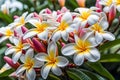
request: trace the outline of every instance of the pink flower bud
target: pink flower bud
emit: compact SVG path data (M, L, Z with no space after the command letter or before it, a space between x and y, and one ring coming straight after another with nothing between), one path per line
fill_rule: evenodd
M7 43L6 45L8 48L14 46L11 44Z
M95 6L100 9L96 10L96 12L102 12L102 5L99 4L100 0L96 0L96 2Z
M79 38L80 37L84 36L84 35L86 32L86 30L85 30L80 27L79 26L78 33Z
M47 8L45 11L45 13L50 14L53 12L51 10Z
M29 30L24 26L22 26L21 29L23 33L23 34L27 31Z
M109 24L112 24L112 22L114 19L116 15L116 7L113 3L113 5L111 5L110 10L108 14L108 20Z
M17 69L20 65L18 62L14 64L12 59L6 56L4 56L4 58L5 62L9 64L12 68Z
M45 45L36 38L34 38L32 39L33 45L34 47L37 52L46 52L46 48Z
M15 15L14 18L15 19L19 18L19 16Z
M41 21L42 21L42 17L35 12L33 14L35 18L37 18Z

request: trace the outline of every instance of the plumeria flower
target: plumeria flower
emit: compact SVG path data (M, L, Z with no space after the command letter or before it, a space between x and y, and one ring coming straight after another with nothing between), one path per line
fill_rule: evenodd
M118 0L101 0L100 3L100 4L105 6L103 10L106 12L108 12L110 10L111 6L111 5L115 4L113 5L116 5L116 9L120 12L120 1Z
M3 4L2 6L1 4L1 11L5 14L9 14L9 6L8 8L7 4Z
M70 12L67 12L62 16L61 21L57 28L53 33L52 39L53 41L57 41L62 37L66 42L68 39L70 31L71 33L74 29L72 28L75 26L72 22L72 16Z
M45 21L39 22L41 21L32 21L31 24L32 24L37 28L33 28L29 30L24 34L23 39L26 39L34 36L37 35L39 39L43 40L47 40L48 36L48 33L49 29L54 29L56 27L51 27L51 25Z
M61 51L62 49L62 54L66 56L74 55L73 60L76 65L82 65L82 64L84 61L86 59L91 62L95 62L99 60L100 59L100 55L99 51L94 47L97 46L96 43L95 43L93 38L88 38L90 39L83 37L85 38L79 38L76 34L75 37L75 43L66 44L64 47L62 47Z
M27 49L31 46L27 43L22 43L22 40L18 38L15 37L13 40L13 42L15 46L10 47L5 51L5 55L13 54L12 57L13 62L16 63L19 59L22 54L22 51Z
M36 55L36 58L37 60L46 62L46 64L42 67L41 72L41 76L45 79L46 79L50 71L51 70L54 74L58 75L58 76L62 74L62 72L60 68L58 67L64 67L68 64L68 60L64 57L60 56L57 56L56 52L57 54L57 46L54 42L50 42L48 45L48 49L47 50L48 54L44 53L40 53Z
M85 8L79 8L75 9L75 11L79 11L80 14L77 14L76 19L75 17L74 22L78 22L76 23L80 24L80 26L85 27L87 24L92 25L96 23L99 19L99 14L95 12L91 9Z
M100 21L88 28L92 31L89 32L93 31L93 34L95 38L97 43L99 44L104 40L102 39L110 40L111 41L115 39L115 36L111 33L107 31L105 31L108 27L109 25L106 19L103 17Z
M14 36L13 28L8 26L4 27L1 27L0 30L0 34L2 34L2 36L0 38L0 43L1 43L6 40L9 39L11 42L12 40L13 35Z
M19 69L16 70L16 74L19 75L19 74L24 73L25 70L25 74L28 80L35 80L36 76L36 72L35 72L34 68L40 68L44 63L39 61L34 58L33 59L34 53L33 49L29 48L31 49L28 49L25 55L22 55L20 59L23 64L17 68Z

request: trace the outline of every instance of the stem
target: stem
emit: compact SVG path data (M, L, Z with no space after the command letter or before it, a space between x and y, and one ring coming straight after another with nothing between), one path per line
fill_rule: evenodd
M116 55L119 50L120 52L120 48L118 49L114 52Z

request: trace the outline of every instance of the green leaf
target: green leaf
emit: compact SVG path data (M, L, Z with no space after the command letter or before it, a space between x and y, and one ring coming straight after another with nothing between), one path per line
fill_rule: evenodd
M51 74L50 73L47 79L48 80L62 80L56 76L55 76Z
M101 75L109 79L110 80L115 80L113 76L103 67L101 63L97 62L93 63L88 62L85 64L97 72Z
M70 71L76 75L79 76L80 79L83 80L91 80L91 78L89 77L84 73L78 69L73 68L68 70ZM75 78L74 80L76 80Z
M106 80L106 79L99 75L95 73L88 71L89 70L79 69L83 72L93 80Z
M14 70L12 69L10 69L0 74L0 77L5 77L10 75Z
M7 76L5 77L0 77L0 80L15 80L15 79Z
M116 40L105 43L99 47L99 50L102 51L106 50L116 45L120 44L120 39L116 39Z
M120 54L103 54L101 57L100 62L120 62Z

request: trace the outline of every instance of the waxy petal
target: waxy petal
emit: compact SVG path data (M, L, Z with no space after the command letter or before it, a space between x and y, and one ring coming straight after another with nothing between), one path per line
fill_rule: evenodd
M42 61L49 61L47 59L48 55L45 53L38 53L35 57L37 60Z
M55 75L60 76L62 73L61 69L55 65L54 65L51 70Z
M5 55L8 55L14 53L16 51L15 47L11 47L9 48L5 51Z
M12 57L13 63L16 63L19 59L22 54L22 52L20 51L18 52L13 54Z
M56 42L57 41L61 38L61 31L56 31L58 32L53 33L52 40Z
M44 31L38 34L38 38L43 40L47 40L48 36L48 31Z
M68 41L69 34L65 31L63 31L61 32L62 38L66 41Z
M106 31L103 35L102 33L104 39L111 41L115 40L115 36L111 33Z
M35 80L36 76L36 73L34 69L31 69L26 71L26 75L28 80Z

